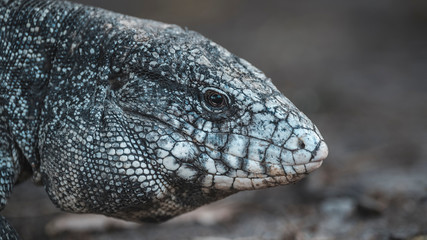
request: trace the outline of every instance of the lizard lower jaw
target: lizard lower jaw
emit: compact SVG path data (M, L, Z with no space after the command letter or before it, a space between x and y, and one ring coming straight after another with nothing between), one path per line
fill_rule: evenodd
M205 184L207 183L211 185L211 186L202 189L207 193L214 189L224 191L240 191L249 190L262 189L282 185L293 183L303 178L307 174L291 174L293 175L275 176L270 176L255 178L242 178L236 177L234 178L226 176L207 176L205 179Z

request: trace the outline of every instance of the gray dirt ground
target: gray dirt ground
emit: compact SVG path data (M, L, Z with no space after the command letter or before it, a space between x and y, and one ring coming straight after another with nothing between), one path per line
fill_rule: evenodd
M310 239L363 239L418 240L427 239L427 0L361 0L357 1L325 0L291 1L287 0L255 1L232 0L210 1L187 0L183 1L100 1L80 0L82 2L145 18L149 18L178 24L200 32L263 70L287 96L317 124L329 144L331 154L322 167L303 181L294 185L238 194L167 223L159 225L140 225L125 223L90 215L63 214L52 205L41 187L36 187L29 181L17 186L4 213L25 239L159 239L192 239L196 240L249 239L301 240Z

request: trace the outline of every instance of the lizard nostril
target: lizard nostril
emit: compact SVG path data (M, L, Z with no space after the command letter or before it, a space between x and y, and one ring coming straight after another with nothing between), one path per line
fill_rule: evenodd
M304 142L300 139L298 139L298 148L300 149L304 149L306 146Z

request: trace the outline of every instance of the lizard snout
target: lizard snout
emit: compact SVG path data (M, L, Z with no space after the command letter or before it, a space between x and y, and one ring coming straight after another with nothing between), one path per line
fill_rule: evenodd
M315 154L314 153L314 157L310 162L305 165L306 168L308 173L309 173L315 170L321 166L323 162L323 160L327 158L329 149L324 141L322 141L319 146Z

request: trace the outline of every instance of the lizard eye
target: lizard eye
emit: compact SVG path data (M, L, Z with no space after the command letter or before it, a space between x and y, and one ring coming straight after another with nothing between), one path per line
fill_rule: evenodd
M212 88L207 88L203 90L203 102L204 107L210 111L217 112L222 112L225 108L229 106L229 99L227 95L223 92L220 90Z

